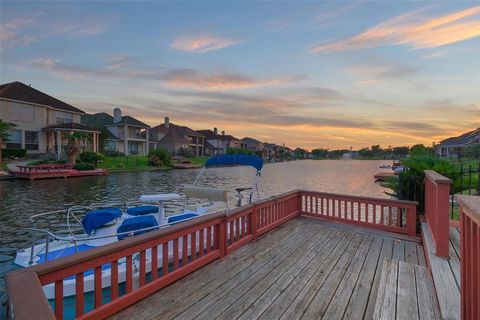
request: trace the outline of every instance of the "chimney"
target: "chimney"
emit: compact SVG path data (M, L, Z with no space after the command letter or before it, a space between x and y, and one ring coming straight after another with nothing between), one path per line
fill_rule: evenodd
M223 130L222 132L222 136L224 136L225 135L225 131Z
M215 136L216 135L218 134L218 131L216 127L215 127L213 131Z
M119 123L121 120L122 115L121 114L121 109L117 107L118 108L114 108L113 112L114 116L113 122L115 123Z
M169 117L165 117L164 122L165 128L167 128L168 130L169 126Z

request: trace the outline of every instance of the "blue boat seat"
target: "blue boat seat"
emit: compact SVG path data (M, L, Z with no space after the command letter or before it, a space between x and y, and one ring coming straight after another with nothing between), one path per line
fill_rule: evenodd
M158 213L158 206L148 205L143 205L145 206L140 206L132 208L127 209L127 214L135 216L139 216L148 214L157 213Z
M169 223L174 223L189 219L193 218L198 216L198 214L192 213L185 213L187 214L182 214L169 217L167 221Z
M86 233L89 235L95 230L116 219L120 217L123 214L119 208L108 208L95 210L89 212L84 216L82 220L82 224L84 228Z
M117 233L132 232L134 236L135 236L151 231L155 230L155 228L148 230L134 232L132 231L158 226L158 223L154 216L149 215L145 216L139 216L131 218L125 219L117 230ZM119 240L122 240L129 237L129 234L125 234L123 235L119 235L117 236Z

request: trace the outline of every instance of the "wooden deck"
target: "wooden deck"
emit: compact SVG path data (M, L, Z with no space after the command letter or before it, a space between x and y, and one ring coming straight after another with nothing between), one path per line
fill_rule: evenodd
M432 237L429 229L426 223L422 223L422 233L431 270L432 273L441 315L443 319L461 319L460 308L460 230L457 228L450 228L449 247L449 258L445 259L436 256Z
M288 222L255 241L243 247L221 260L217 260L167 287L114 315L111 319L297 319L365 319L380 318L385 314L385 296L395 303L387 303L389 319L397 318L420 319L436 318L436 299L430 274L427 269L422 245L415 238L325 222L300 216ZM388 265L393 264L405 271L382 278ZM430 314L420 313L424 304L429 304L434 312ZM385 292L383 283L387 280L396 284ZM408 310L403 310L402 299L409 299ZM381 287L381 299L377 299Z

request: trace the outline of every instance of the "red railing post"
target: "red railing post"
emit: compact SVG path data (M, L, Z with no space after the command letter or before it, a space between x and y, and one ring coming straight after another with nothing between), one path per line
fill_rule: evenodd
M219 244L218 242L218 247L220 251L220 257L222 258L226 256L227 240L228 242L226 228L227 230L227 223L225 218L223 218L221 223L219 224L218 233L218 237L217 237ZM231 234L233 234L232 230L231 229Z
M453 181L431 170L425 170L425 216L435 244L435 254L440 257L447 258L449 257L449 230L450 226L449 211L449 205L450 187Z
M253 204L252 213L252 217L250 221L251 222L250 229L252 233L252 239L253 241L257 239L258 233L257 227L258 225L258 214L257 205Z
M302 192L300 191L298 191L297 202L297 207L298 215L302 214L303 213L302 202Z
M460 206L460 218L461 222L460 239L461 254L460 258L461 270L461 319L466 320L473 320L480 319L480 197L476 196L456 196Z

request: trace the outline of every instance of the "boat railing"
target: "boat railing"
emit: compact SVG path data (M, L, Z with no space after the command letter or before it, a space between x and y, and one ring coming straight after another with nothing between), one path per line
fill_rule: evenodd
M47 319L62 319L64 315L64 282L66 278L75 277L75 316L84 319L101 319L106 318L215 260L223 257L286 222L300 215L306 215L325 220L332 220L346 222L349 218L335 217L332 210L330 215L312 210L311 204L312 199L329 198L331 211L334 201L343 201L355 203L355 209L361 202L391 208L402 208L401 214L406 214L404 225L388 224L373 223L361 224L362 220L351 219L350 223L382 230L409 234L415 227L416 216L415 203L385 199L348 196L296 190L291 192L252 203L230 211L208 214L164 228L59 259L8 273L6 279L10 313L14 312L17 320L38 318ZM85 303L84 275L87 270L93 270L93 304ZM54 288L54 303L51 307L41 288L51 284ZM109 287L103 288L102 267L105 265L109 265ZM119 263L125 263L125 276L122 275L122 290L120 290L119 271ZM133 263L137 255L139 260L136 268ZM29 304L29 300L36 300L35 304Z

